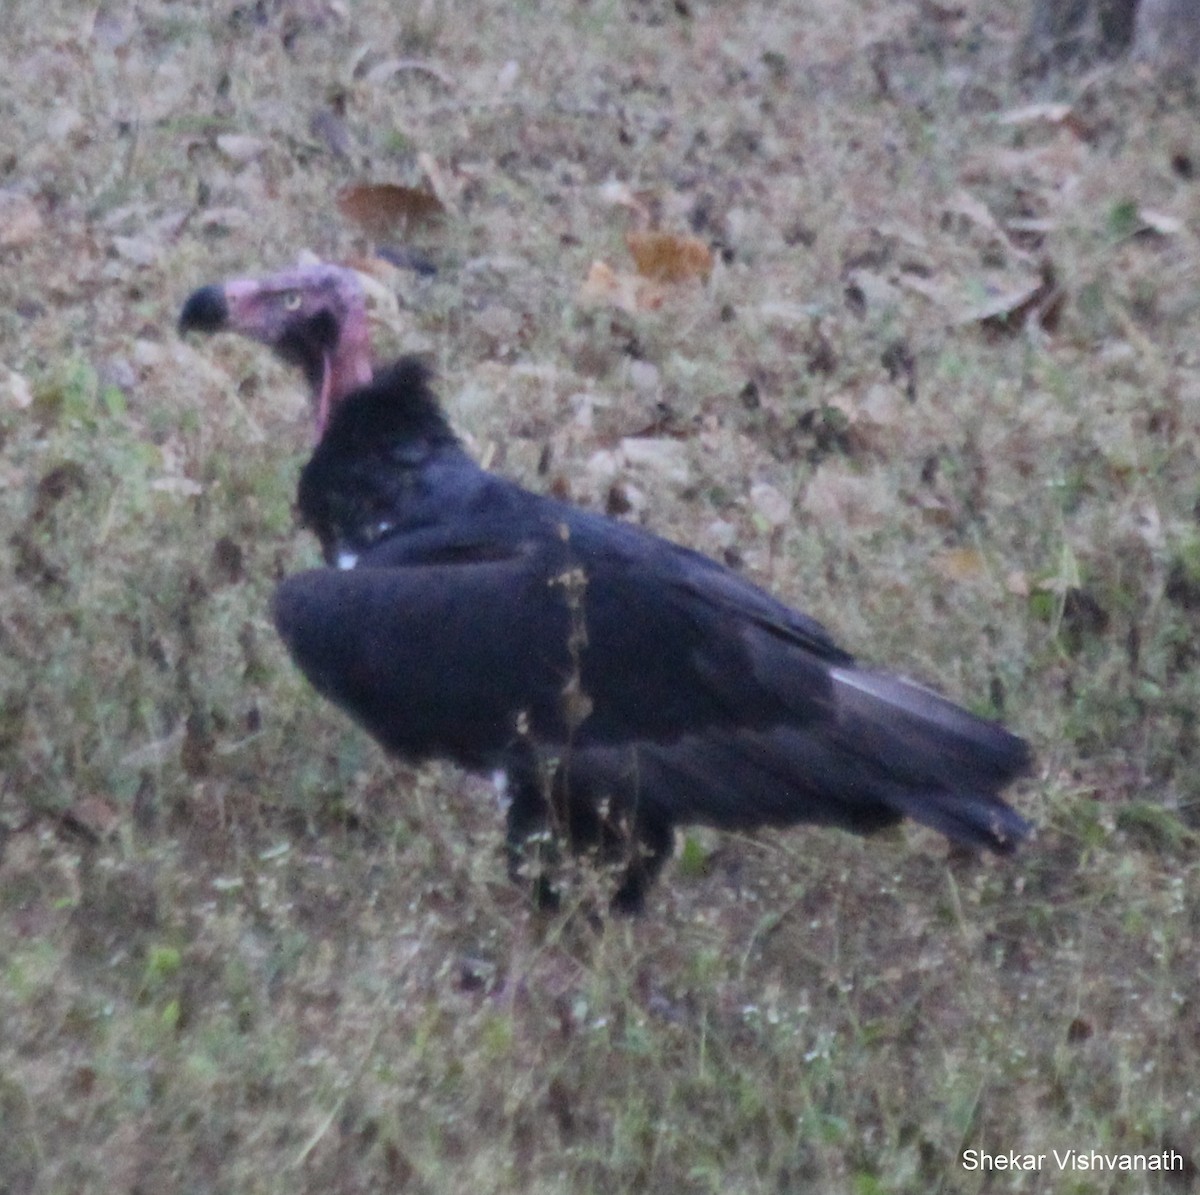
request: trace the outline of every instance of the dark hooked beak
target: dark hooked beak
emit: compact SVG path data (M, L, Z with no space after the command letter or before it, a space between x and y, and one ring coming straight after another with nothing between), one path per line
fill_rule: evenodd
M193 292L186 301L180 315L178 327L180 334L193 330L204 332L215 332L225 327L229 316L229 311L223 287L219 285L208 285Z

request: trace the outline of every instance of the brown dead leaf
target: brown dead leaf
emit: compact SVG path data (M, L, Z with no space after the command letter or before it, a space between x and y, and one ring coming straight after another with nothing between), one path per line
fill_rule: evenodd
M1042 284L1039 279L994 295L981 304L965 313L958 322L962 324L976 323L1017 325L1024 314L1031 310L1042 291Z
M932 490L922 488L913 494L909 499L912 505L920 511L923 520L930 525L945 528L952 528L960 521L961 513L957 506L947 496Z
M634 274L614 271L607 263L598 260L593 262L579 292L579 301L586 306L612 306L631 313L648 310L656 310L663 305L665 295L661 286L648 279Z
M417 227L431 224L439 220L445 212L444 205L431 190L386 183L382 184L360 183L344 187L337 195L337 207L345 218L358 225L373 239L378 240L403 234Z
M1061 102L1040 102L1014 109L998 117L998 124L1014 127L1023 127L1043 125L1064 129L1081 142L1091 142L1095 136L1095 131L1075 110L1070 104Z
M43 228L43 221L39 211L33 200L27 195L15 190L0 190L0 247L11 248L26 246L36 240Z
M626 235L626 242L635 261L639 274L654 281L669 283L679 283L695 278L707 280L713 267L713 253L705 242L696 237L657 232L631 232Z
M946 580L961 583L977 581L986 575L986 563L981 552L972 548L957 548L946 550L934 556L931 561L934 570Z
M61 812L60 819L64 828L90 842L97 843L113 834L120 823L120 811L112 801L98 795L85 795Z
M1048 261L1043 263L1039 279L1000 294L968 312L953 324L959 326L976 323L990 335L1013 334L1032 321L1048 332L1054 331L1065 300L1065 291L1057 284L1053 265Z

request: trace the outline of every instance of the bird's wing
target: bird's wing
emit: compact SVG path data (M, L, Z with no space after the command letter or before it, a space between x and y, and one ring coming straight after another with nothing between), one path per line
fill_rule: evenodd
M562 647L569 630L566 612L547 599L546 586L535 563L519 551L501 552L496 544L483 544L475 554L466 542L442 543L425 561L380 567L311 570L285 579L275 591L275 625L298 665L317 690L351 714L388 748L415 759L446 754L469 766L490 767L515 740L523 725L553 725L564 667Z
M316 570L285 580L278 589L274 614L281 634L309 681L396 752L415 758L444 754L475 768L503 763L521 739L568 754L573 780L598 796L610 785L643 795L660 819L747 826L805 820L870 830L907 814L961 840L1007 850L1027 828L997 797L1000 788L1029 764L1024 743L993 722L980 719L920 685L860 667L817 625L716 564L650 537L619 532L596 539L574 527L522 525L523 536L465 522L432 528L377 545L352 571Z
M1003 786L1030 766L1027 744L994 722L976 716L919 684L862 667L833 643L822 627L730 572L688 551L657 544L654 551L622 560L620 553L596 554L588 591L589 635L607 646L584 679L597 711L575 766L592 787L620 774L669 820L708 820L724 826L805 820L869 829L909 815L960 841L1007 851L1027 832L1029 826L998 799Z
M490 756L510 743L519 718L530 734L552 746L570 737L595 743L666 742L716 726L767 726L824 717L833 694L827 660L810 648L811 630L799 624L784 631L777 650L788 657L766 666L761 629L728 601L703 601L673 555L682 551L647 536L581 543L551 506L531 520L460 519L385 539L359 557L355 568L314 570L281 583L274 613L282 637L312 683L394 749L419 756L444 751L466 763ZM771 687L762 681L771 669L786 680ZM829 645L835 659L850 659Z
M819 625L727 573L688 584L693 598L728 614L739 630L756 683L778 696L788 707L805 711L811 703L811 679L797 665L798 660L818 661L832 688L832 722L825 732L855 747L863 757L885 762L890 775L908 782L995 788L1026 768L1029 757L1024 743L994 722L978 717L917 682L862 666L831 643Z

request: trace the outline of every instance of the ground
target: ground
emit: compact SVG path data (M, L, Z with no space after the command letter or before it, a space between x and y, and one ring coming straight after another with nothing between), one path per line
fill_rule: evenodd
M782 1192L1179 1191L1197 1186L1197 929L1200 352L1196 348L1200 147L1195 94L1131 66L1033 85L1011 67L1027 16L1023 4L606 2L546 3L7 0L0 193L0 1189L6 1193L163 1191ZM317 558L291 507L312 427L299 381L248 342L181 342L173 329L183 297L200 283L277 269L304 250L370 270L379 350L427 352L452 417L480 458L536 489L564 493L718 556L822 620L862 658L919 677L1031 739L1038 766L1011 794L1038 834L1014 860L971 859L913 827L869 840L806 828L756 837L689 832L640 919L596 924L604 878L580 867L562 913L539 915L505 877L498 798L486 780L391 761L297 676L268 621L273 582ZM1182 1156L1170 1174L967 1169L963 1151L1050 1153ZM711 273L666 282L638 275L626 235L651 230L697 238L713 252ZM336 197L359 183L397 183L435 193L405 230ZM433 276L380 260L380 244L429 261Z

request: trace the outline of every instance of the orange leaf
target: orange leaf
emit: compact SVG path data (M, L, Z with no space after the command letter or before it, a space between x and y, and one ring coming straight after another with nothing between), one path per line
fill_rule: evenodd
M713 266L713 253L705 242L693 236L682 236L659 232L631 232L626 235L626 241L640 274L655 281L677 283L694 278L708 279Z
M405 232L418 226L435 222L444 214L444 206L432 191L395 184L377 184L361 183L346 186L337 195L337 206L342 215L362 228L368 235L377 240Z
M587 277L580 288L579 300L587 306L611 306L630 312L657 309L662 306L664 297L661 287L652 281L634 274L614 271L607 263L597 260L592 263Z
M970 548L947 549L932 558L933 568L946 580L965 583L981 579L986 575L986 563L983 556L978 550Z

